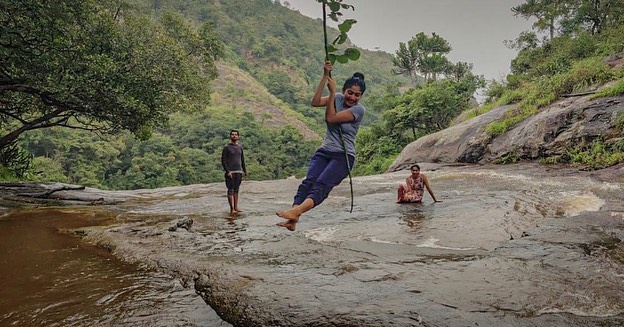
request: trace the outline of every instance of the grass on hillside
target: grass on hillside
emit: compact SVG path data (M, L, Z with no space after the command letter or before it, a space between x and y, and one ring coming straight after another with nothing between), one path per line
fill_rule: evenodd
M624 161L624 139L620 139L610 144L605 143L602 139L596 139L589 143L581 143L576 147L567 151L562 155L548 157L541 160L541 163L549 164L568 163L574 166L581 166L593 170L605 168L619 163Z
M523 83L518 89L506 90L497 101L489 103L479 110L479 114L500 106L517 102L517 108L508 112L503 120L491 123L486 127L486 131L494 136L502 134L518 123L535 114L542 108L558 100L563 95L586 91L605 83L616 77L619 73L612 70L602 62L602 57L592 57L575 63L569 71L549 76L545 76Z

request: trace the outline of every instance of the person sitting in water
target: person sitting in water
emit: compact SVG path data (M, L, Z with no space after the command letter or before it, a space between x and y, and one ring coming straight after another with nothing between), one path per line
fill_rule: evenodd
M425 187L431 196L434 202L443 202L436 198L431 188L428 180L425 175L420 173L420 166L416 164L411 166L411 175L406 178L406 184L399 184L398 193L398 197L396 203L416 203L421 202L424 194Z

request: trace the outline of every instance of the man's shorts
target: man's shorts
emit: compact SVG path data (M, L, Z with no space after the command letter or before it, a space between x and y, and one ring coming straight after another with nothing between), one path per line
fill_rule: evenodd
M239 192L239 188L241 184L243 174L241 173L232 173L232 178L228 177L226 172L225 177L225 181L228 192L228 194L234 194Z

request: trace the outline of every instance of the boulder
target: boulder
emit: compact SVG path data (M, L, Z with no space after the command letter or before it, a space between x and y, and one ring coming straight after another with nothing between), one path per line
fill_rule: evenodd
M591 95L565 98L541 109L538 113L524 120L501 135L493 136L486 132L487 124L504 119L507 113L516 108L513 104L496 108L486 113L443 130L420 138L406 146L389 168L388 172L402 170L414 163L424 162L445 163L489 163L496 162L508 156L520 159L534 160L539 158L562 155L568 150L600 138L608 143L622 136L622 131L616 125L617 118L624 113L624 96L601 98L591 100Z

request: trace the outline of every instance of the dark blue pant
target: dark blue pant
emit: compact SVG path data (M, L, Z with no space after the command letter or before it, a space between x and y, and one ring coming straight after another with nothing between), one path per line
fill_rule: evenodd
M299 186L293 202L296 205L301 204L306 198L310 198L314 201L314 205L317 206L323 202L328 196L331 190L343 180L349 173L348 167L353 168L355 161L354 156L348 156L349 160L349 167L346 162L345 153L339 152L326 152L318 149L311 159L308 169L306 177Z

